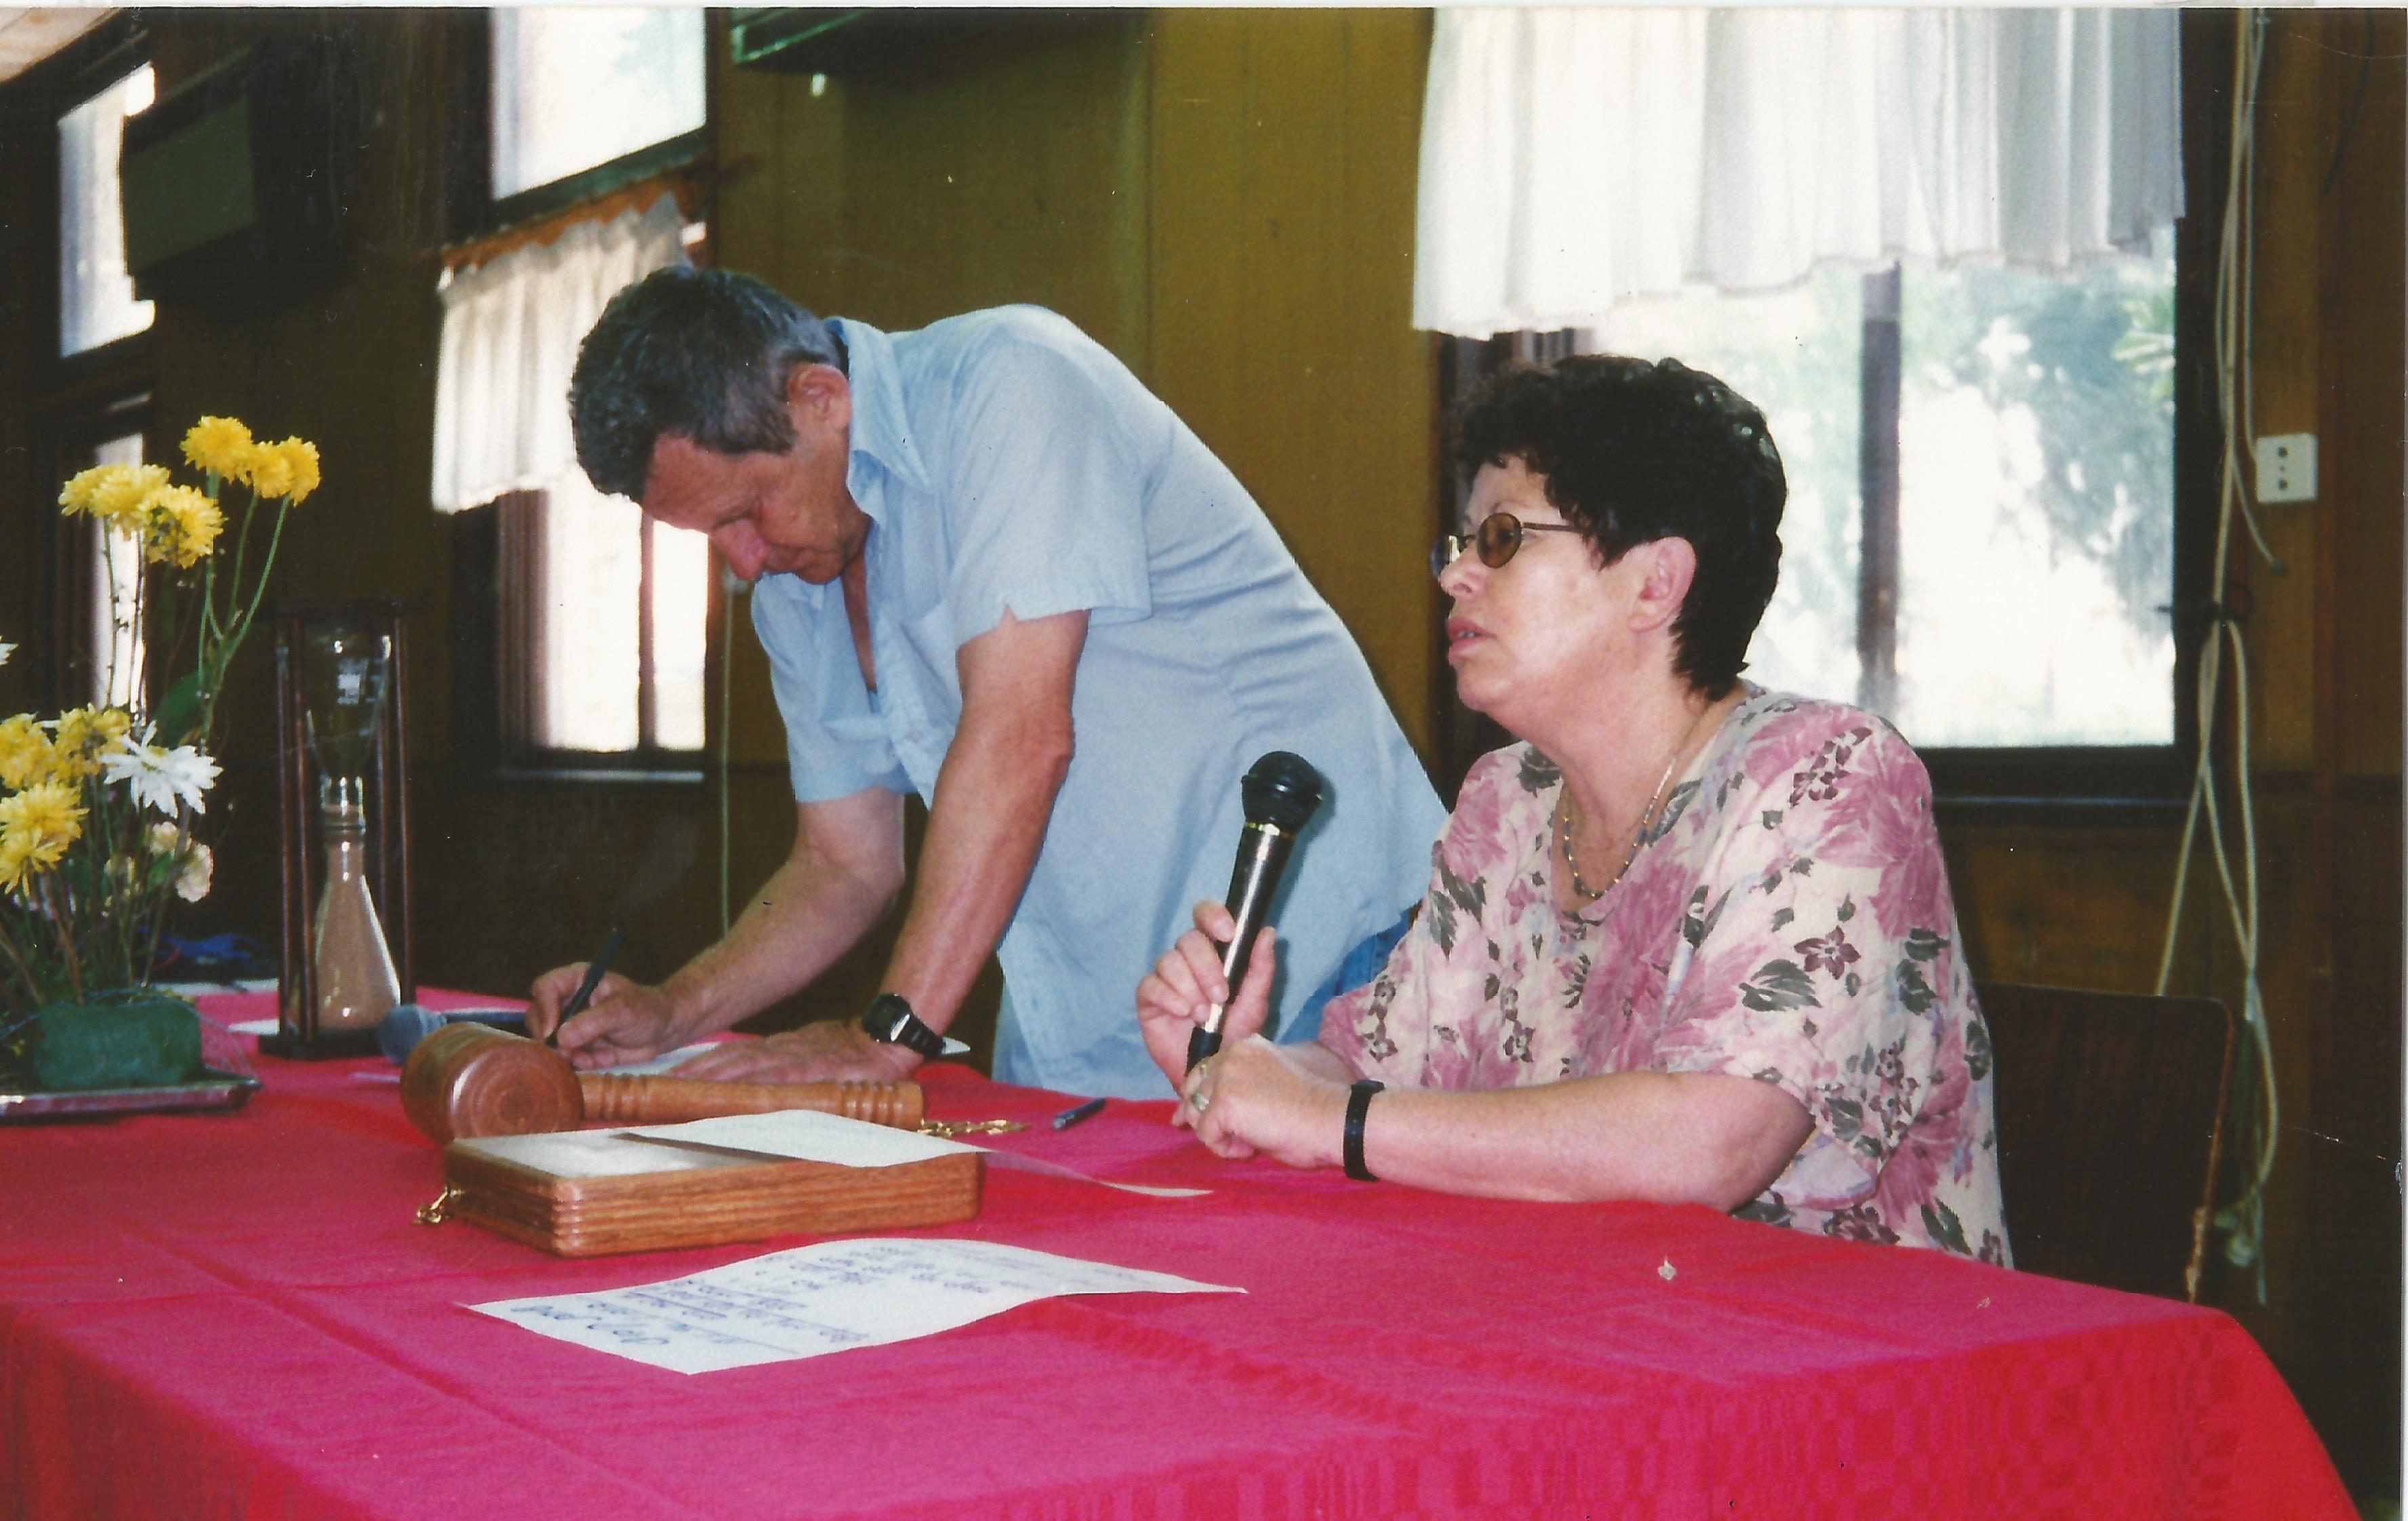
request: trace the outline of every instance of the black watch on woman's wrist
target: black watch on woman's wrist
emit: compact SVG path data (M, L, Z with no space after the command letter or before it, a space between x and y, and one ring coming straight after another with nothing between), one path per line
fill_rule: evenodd
M877 996L861 1020L861 1027L870 1038L882 1043L899 1044L931 1059L939 1056L944 1049L944 1037L919 1018L905 998L898 995L889 992Z

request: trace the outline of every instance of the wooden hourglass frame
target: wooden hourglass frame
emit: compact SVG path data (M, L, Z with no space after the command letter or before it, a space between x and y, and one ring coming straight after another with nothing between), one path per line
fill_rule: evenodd
M317 631L341 624L382 634L390 642L391 659L385 702L371 746L365 822L369 878L404 1002L415 999L409 851L406 619L412 604L403 598L283 601L271 607L275 632L276 757L280 811L281 911L278 1032L261 1039L261 1050L289 1058L316 1059L376 1055L376 1029L321 1031L313 918L325 882L311 821L320 814L312 770L303 667L307 639Z

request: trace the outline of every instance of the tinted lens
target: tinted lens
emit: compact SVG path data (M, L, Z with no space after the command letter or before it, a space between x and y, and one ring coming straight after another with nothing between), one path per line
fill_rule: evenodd
M1507 512L1498 512L1485 519L1477 529L1477 546L1481 563L1492 568L1502 567L1510 561L1520 546L1523 538L1523 525L1515 516Z
M1434 576L1442 575L1446 569L1463 552L1469 541L1460 536L1445 535L1439 538L1433 545L1430 553L1430 568Z

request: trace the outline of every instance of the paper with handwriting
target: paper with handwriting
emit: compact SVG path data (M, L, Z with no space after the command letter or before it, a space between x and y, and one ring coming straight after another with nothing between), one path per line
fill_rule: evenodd
M1066 1295L1134 1292L1238 1293L1240 1289L987 1241L945 1239L861 1238L829 1241L767 1255L664 1283L594 1293L499 1301L465 1307L563 1341L688 1374L796 1359L936 1334L1038 1299Z

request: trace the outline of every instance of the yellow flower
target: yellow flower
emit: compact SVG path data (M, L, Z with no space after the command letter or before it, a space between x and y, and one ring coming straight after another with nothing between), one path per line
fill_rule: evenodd
M28 854L25 843L12 835L0 832L0 891L15 892L21 887L27 873L26 862Z
M264 498L280 497L289 494L294 486L294 462L278 446L271 444L255 445L249 459L247 479L258 495Z
M123 709L85 707L64 711L57 722L49 775L58 782L79 781L100 771L99 758L121 748L131 726L131 714Z
M58 498L58 504L65 514L70 515L90 511L102 484L122 472L125 467L118 465L104 465L86 469L72 477L64 487Z
M222 514L215 502L196 488L178 485L162 488L150 497L143 533L145 559L152 563L168 562L186 568L210 553L223 525Z
M60 495L60 506L66 514L87 513L126 532L136 530L150 495L167 485L169 478L166 468L156 465L109 465L87 470L71 479Z
M261 443L253 450L251 466L254 489L264 497L286 495L297 506L321 483L319 453L315 444L296 437L289 437L280 443Z
M13 790L25 786L30 780L48 774L51 764L52 744L30 714L20 714L0 722L0 785Z
M244 479L252 460L254 445L249 427L237 419L205 415L186 435L182 443L183 457L194 466L227 479Z
M12 860L11 879L0 884L16 888L32 870L45 869L56 863L79 836L84 811L77 801L75 790L65 782L50 782L28 788L0 800L0 856Z
M150 496L168 486L169 475L165 467L155 464L118 466L119 474L102 484L95 493L91 509L93 515L125 532L137 531Z

